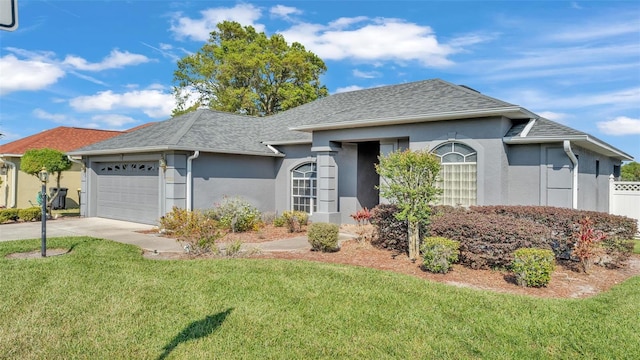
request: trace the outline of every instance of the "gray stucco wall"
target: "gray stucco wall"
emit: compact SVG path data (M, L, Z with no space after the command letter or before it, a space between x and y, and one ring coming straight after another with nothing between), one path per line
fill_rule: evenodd
M281 214L284 211L291 210L291 181L290 174L293 169L305 163L316 161L315 154L312 153L310 144L303 144L299 145L276 146L277 149L286 155L284 158L276 158L274 168L275 175L274 190L275 201L273 208L269 211L276 211Z
M272 211L275 207L274 179L275 175L274 171L275 159L270 157L201 153L199 157L192 162L193 204L193 209L208 209L221 202L225 196L240 196L263 212Z
M373 141L409 138L409 147L414 150L427 148L432 149L439 145L448 141L458 141L474 148L478 153L477 168L477 183L478 187L477 202L480 205L503 204L508 202L510 192L508 187L509 177L509 164L502 138L511 126L511 121L505 118L497 117L496 118L472 119L422 123L388 126L323 131L314 133L313 142L314 147L326 146L332 142L352 142ZM344 166L356 167L358 162L339 165L340 172Z
M586 149L574 146L573 151L579 158L579 171L578 182L579 186L578 199L578 205L579 209L607 212L609 204L609 181L608 177L613 173L613 165L620 165L620 162L596 153Z
M541 175L541 152L539 144L530 144L526 145L512 145L507 147L507 157L509 165L508 176L508 205L541 205L541 199L540 179Z

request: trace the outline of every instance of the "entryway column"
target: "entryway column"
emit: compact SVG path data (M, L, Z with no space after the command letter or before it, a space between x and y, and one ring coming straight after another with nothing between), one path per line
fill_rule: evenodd
M335 159L337 149L330 147L323 147L321 148L314 148L311 150L316 152L317 175L317 210L312 216L312 221L317 222L321 222L340 223L340 215L338 211L338 168Z

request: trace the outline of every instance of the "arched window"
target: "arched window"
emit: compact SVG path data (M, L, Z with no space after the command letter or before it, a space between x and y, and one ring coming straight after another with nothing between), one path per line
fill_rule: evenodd
M300 165L291 171L291 176L292 206L292 210L303 211L307 213L312 214L316 211L317 207L316 203L317 191L316 168L316 164L311 162Z
M440 204L455 206L467 206L476 205L477 195L477 152L469 146L456 142L449 142L436 147L433 151L441 160L440 180L438 186L443 189L443 193L440 198Z

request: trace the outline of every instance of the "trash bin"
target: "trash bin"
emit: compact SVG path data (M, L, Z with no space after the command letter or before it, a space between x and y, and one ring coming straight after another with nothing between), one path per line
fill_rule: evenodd
M51 208L55 210L60 209L65 209L66 207L66 199L68 188L60 188L59 191L57 198L54 199L51 205ZM50 198L51 196L52 198L55 193L57 188L50 188Z

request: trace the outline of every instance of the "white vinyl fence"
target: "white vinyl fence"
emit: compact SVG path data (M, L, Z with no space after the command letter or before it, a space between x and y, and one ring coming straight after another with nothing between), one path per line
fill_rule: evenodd
M609 213L617 215L621 215L636 219L640 226L640 182L616 181L612 174L609 179Z

